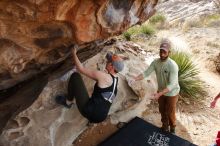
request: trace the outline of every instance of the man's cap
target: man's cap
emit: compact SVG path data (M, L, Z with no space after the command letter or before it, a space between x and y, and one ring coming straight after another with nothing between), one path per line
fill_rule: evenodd
M106 55L106 59L111 62L114 67L114 68L117 72L121 72L122 71L124 67L124 63L122 58L121 58L117 55L111 52L108 52Z
M171 43L167 40L163 40L160 45L160 50L163 50L167 52L171 49Z

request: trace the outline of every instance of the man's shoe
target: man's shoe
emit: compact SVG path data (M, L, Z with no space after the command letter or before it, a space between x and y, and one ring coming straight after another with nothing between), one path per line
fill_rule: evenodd
M73 103L69 104L66 103L66 97L61 95L57 96L55 98L56 103L62 105L67 108L69 109L69 107L70 109Z
M175 128L170 128L170 132L171 134L175 134Z
M159 129L161 129L161 131L165 132L169 132L169 128L167 127L163 127L163 126Z

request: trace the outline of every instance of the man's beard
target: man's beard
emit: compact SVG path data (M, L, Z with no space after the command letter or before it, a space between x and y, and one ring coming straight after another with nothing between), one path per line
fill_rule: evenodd
M168 57L169 56L164 57L160 56L161 61L165 61Z

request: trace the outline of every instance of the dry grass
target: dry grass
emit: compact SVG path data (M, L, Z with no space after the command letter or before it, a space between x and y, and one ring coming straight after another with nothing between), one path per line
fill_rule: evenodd
M220 0L214 0L213 3L214 1L215 5L219 12L220 12Z
M183 30L186 31L190 29L190 28L197 27L210 27L214 26L215 22L216 24L220 23L220 14L213 14L211 15L206 15L199 18L194 18L186 21L183 25Z
M211 42L207 42L207 46L215 48L220 48L220 45L217 43Z

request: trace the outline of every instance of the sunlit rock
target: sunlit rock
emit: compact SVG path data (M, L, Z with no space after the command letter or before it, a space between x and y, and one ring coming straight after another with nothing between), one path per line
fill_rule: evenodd
M61 106L56 104L54 98L58 95L63 95L67 94L67 88L68 80L73 70L71 70L59 79L51 80L46 86L35 102L28 108L19 114L14 118L10 119L0 138L0 145L9 146L39 145L46 146L70 146L72 143L87 127L88 120L81 115L78 110L75 104L71 109L67 109ZM105 56L108 51L113 51L128 58L125 62L125 69L117 76L119 77L118 92L117 96L113 103L109 113L109 116L112 123L116 124L119 122L126 122L137 116L141 117L144 111L147 110L147 104L149 104L152 94L156 92L156 79L154 74L145 80L136 82L133 84L129 84L130 74L137 75L145 70L150 65L142 61L148 58L144 58L140 53L140 57L136 57L136 53L126 52L128 53L122 53L124 49L135 50L138 52L142 51L138 45L132 43L118 42L115 47L109 46L105 47L99 54L84 62L85 66L90 68L103 70L105 67ZM94 81L84 76L83 77L85 84L90 95L93 91ZM133 66L139 66L136 68Z
M83 44L106 38L113 35L121 33L132 25L146 21L155 11L154 7L157 3L157 0L106 0L99 0L95 1L87 0L63 0L57 1L53 0L49 1L43 0L31 0L27 1L21 0L16 1L6 0L1 0L0 3L0 90L9 88L22 81L26 80L52 66L67 59L70 54L70 48L67 48L71 42L83 45ZM93 54L97 54L97 51L92 50ZM84 60L88 59L87 56Z

